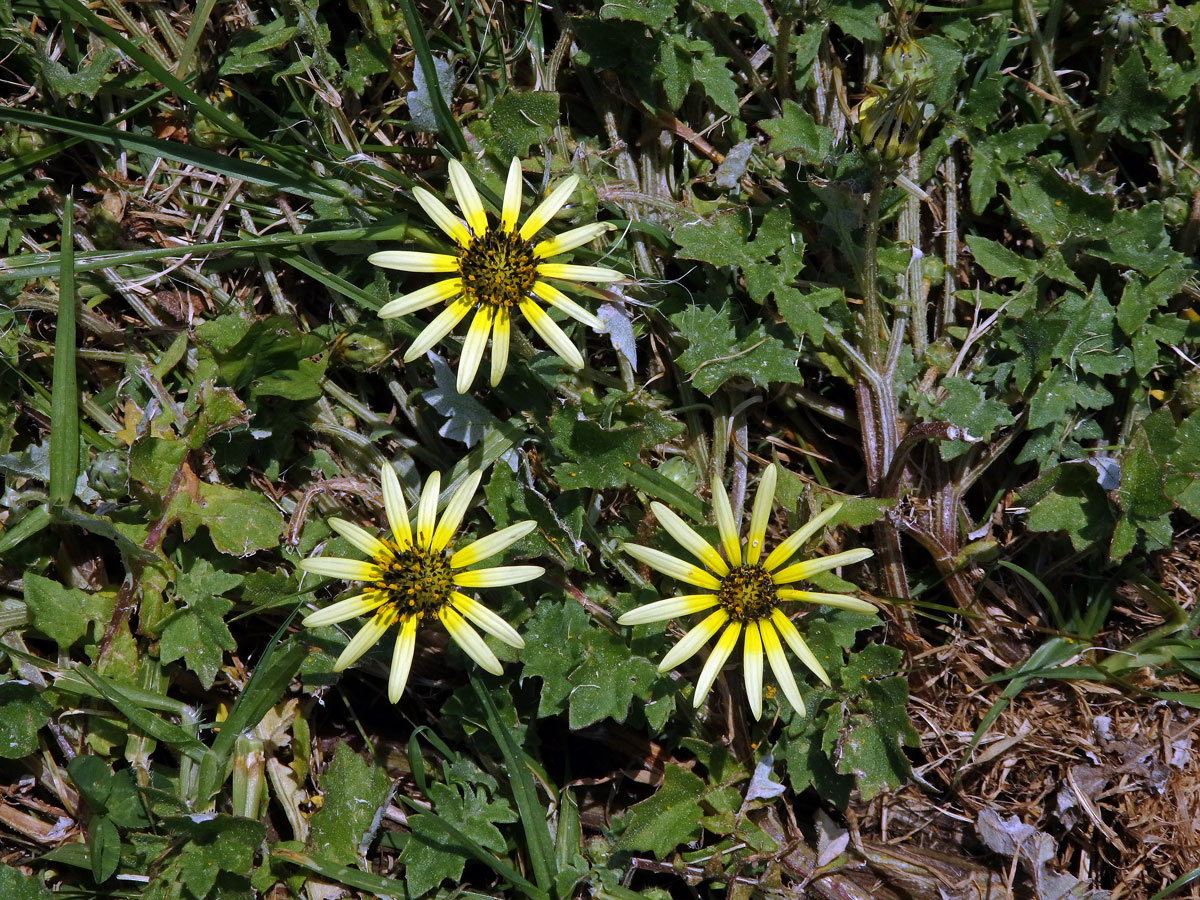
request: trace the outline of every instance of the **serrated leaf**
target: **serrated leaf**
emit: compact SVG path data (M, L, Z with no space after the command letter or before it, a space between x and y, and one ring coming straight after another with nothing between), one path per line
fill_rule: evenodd
M326 859L346 864L354 864L359 860L363 837L375 825L378 814L391 789L390 779L380 767L366 763L349 745L339 742L329 767L319 778L322 800L321 808L312 816L308 847Z
M749 211L745 207L717 213L708 219L688 223L676 227L672 235L679 247L678 256L688 259L696 259L718 266L738 266L750 261L747 256L746 248L751 232Z
M990 275L995 278L1012 278L1018 286L1033 277L1038 268L1037 261L1021 256L1002 244L976 235L966 235L966 242L977 263Z
M798 354L771 335L758 323L740 331L734 326L732 305L727 303L719 309L696 306L670 317L690 346L678 357L678 364L690 374L693 386L710 395L731 378L745 378L756 385L764 387L773 382L802 383L802 378L796 366Z
M197 814L191 816L167 818L166 823L173 833L186 837L187 841L179 855L179 868L181 880L194 897L203 898L212 890L222 872L244 876L251 872L256 854L265 835L266 828L263 823L249 819L222 814Z
M903 746L919 746L920 737L910 724L907 713L908 687L904 678L894 677L868 683L854 711L846 719L849 728L840 741L837 771L853 775L863 799L870 800L886 789L897 789L908 777L912 767L903 751Z
M206 527L213 544L220 552L238 557L248 556L258 551L276 547L283 527L281 512L264 496L256 491L240 489L196 480L190 483L191 493L182 489L172 503L171 510L177 517L186 538L190 539L202 525Z
M38 748L37 732L49 722L52 708L42 697L37 688L29 684L20 684L11 681L0 685L0 759L19 759L36 752ZM1 890L0 896L6 896Z
M236 649L236 643L223 620L234 604L222 596L242 583L242 576L217 570L202 557L193 563L177 579L176 590L183 605L163 626L160 643L160 660L166 664L184 658L188 668L195 672L206 689L212 686L223 659L223 652Z
M25 574L25 601L29 610L31 623L38 631L53 639L64 651L86 634L90 622L101 620L106 622L115 602L115 595L111 593L90 593L74 588L66 588L54 581L30 572Z
M562 489L619 487L624 485L627 477L626 471L637 459L645 438L645 430L639 427L607 428L588 418L580 418L575 410L564 408L555 413L550 421L551 443L570 461L554 467L554 477Z
M678 0L606 0L600 10L600 19L615 19L640 22L655 30L661 28L673 17Z
M617 850L650 852L662 860L681 845L689 842L700 835L703 811L697 801L706 786L699 777L675 765L667 764L664 770L663 783L652 797L630 808L626 821L626 827L616 842Z
M832 151L833 137L830 129L817 123L810 113L794 101L786 100L781 117L761 122L760 126L771 138L769 149L772 154L785 155L797 152L800 158L810 165L821 165Z
M36 876L24 874L16 869L6 865L0 865L0 896L10 900L51 900L53 895Z
M492 132L486 143L501 160L527 156L531 145L544 143L550 140L559 118L559 96L557 92L548 91L510 92L502 93L493 104L488 117Z
M1131 140L1140 140L1154 132L1166 128L1168 123L1160 114L1168 108L1162 96L1152 85L1141 52L1135 48L1125 59L1115 66L1109 91L1101 95L1098 106L1099 120L1096 127L1101 131L1119 131Z

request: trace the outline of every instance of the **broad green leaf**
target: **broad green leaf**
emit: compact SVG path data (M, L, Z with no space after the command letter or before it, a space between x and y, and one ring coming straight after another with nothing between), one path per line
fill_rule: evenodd
M366 762L345 743L339 743L329 766L319 779L322 796L322 806L312 817L308 846L324 858L336 862L354 864L360 857L360 845L364 836L372 826L380 808L390 792L390 780L382 769Z
M222 814L199 814L191 816L167 818L166 822L172 833L186 837L187 841L179 854L179 876L189 892L196 898L204 898L216 884L222 872L240 876L249 876L266 830L264 823L248 819Z
M826 127L818 124L808 111L793 101L787 99L784 103L783 116L760 123L763 131L771 137L769 152L780 155L786 155L798 152L798 157L811 166L821 166L831 152L833 144L832 132Z
M693 840L701 834L700 820L704 813L697 801L706 786L698 776L668 762L664 770L663 783L652 797L631 807L626 818L626 827L619 837L615 846L616 850L652 852L658 859L664 859L681 845Z
M220 552L238 557L248 556L258 551L276 547L283 527L282 515L276 506L257 491L227 487L223 485L198 481L194 483L195 496L183 491L177 494L171 508L183 528L184 537L191 539L200 526L206 527L213 544Z
M528 92L508 92L499 96L490 109L487 120L491 133L486 142L495 155L503 161L527 156L531 145L545 143L551 139L553 131L559 120L559 96L557 92L547 91L532 91Z
M114 593L90 593L74 588L66 588L54 581L30 572L25 575L25 600L29 610L31 624L38 631L53 639L64 651L87 634L89 622L100 621L106 623L116 598Z
M712 394L729 379L742 378L764 388L772 382L801 383L803 379L796 365L798 354L766 331L761 322L741 329L736 325L733 307L728 303L719 309L696 306L670 317L690 346L678 357L678 363L690 375L693 386L706 394Z
M233 651L237 645L223 620L234 604L222 596L242 582L241 576L216 570L207 560L199 558L177 578L176 589L183 606L171 616L163 627L160 642L160 660L164 665L182 658L207 690L212 687L226 651Z
M34 753L38 750L37 732L48 723L53 709L34 685L11 682L0 684L0 759L18 759ZM0 896L6 895L0 890Z

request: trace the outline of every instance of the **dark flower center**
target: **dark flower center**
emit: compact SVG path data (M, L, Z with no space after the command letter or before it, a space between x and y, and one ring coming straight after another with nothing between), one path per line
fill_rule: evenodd
M759 565L740 565L731 568L731 572L722 579L718 596L719 604L733 620L744 622L764 618L776 608L778 601L775 583L767 572Z
M376 561L382 572L375 588L384 593L400 617L415 614L421 617L432 617L449 602L455 589L452 579L452 570L444 551L431 552L414 546L400 548L390 540L384 540L394 554L390 560L384 559Z
M512 307L529 294L537 278L536 261L531 243L520 238L517 232L510 233L496 229L475 237L461 253L459 264L464 294L477 305L487 304L497 307Z

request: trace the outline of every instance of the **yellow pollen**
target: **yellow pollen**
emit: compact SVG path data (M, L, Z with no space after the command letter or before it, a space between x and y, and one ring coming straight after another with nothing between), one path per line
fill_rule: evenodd
M536 260L531 243L521 239L517 233L509 233L499 230L489 230L475 238L460 253L459 266L464 292L475 305L491 305L497 307L511 307L529 295L537 279Z
M393 610L404 610L422 617L432 617L449 602L454 589L452 572L446 551L433 552L412 546L402 548L390 540L383 540L391 552L391 558L379 558L374 561L382 573L373 588L385 595Z
M732 567L728 575L722 577L718 597L719 604L733 620L744 622L765 618L776 608L778 601L775 583L765 569L756 564Z

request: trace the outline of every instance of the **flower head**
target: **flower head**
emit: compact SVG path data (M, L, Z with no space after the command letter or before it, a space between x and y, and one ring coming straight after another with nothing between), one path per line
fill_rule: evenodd
M453 539L480 483L482 472L471 473L454 492L438 520L437 509L441 480L437 471L429 476L419 498L414 535L398 478L389 464L381 469L383 499L391 534L378 537L350 522L335 518L328 520L334 530L369 557L367 561L322 556L301 561L300 568L314 574L366 583L363 591L307 616L302 623L308 627L331 625L368 613L372 616L342 651L333 669L340 672L355 662L393 626L398 626L388 686L389 700L395 704L403 693L414 652L418 624L437 619L474 662L495 675L503 671L497 658L470 622L512 647L522 648L525 642L505 620L462 590L519 584L544 574L542 566L507 566L461 571L466 567L498 554L534 529L534 521L519 522L453 551Z
M840 502L823 511L761 559L766 529L773 505L778 470L773 465L765 470L754 502L746 542L741 542L726 491L720 480L713 478L712 495L722 554L664 505L652 501L651 508L666 531L702 564L704 568L652 548L625 542L624 551L651 568L704 591L665 599L632 610L619 618L619 624L634 625L662 621L688 614L714 610L682 638L659 664L661 672L685 662L719 631L720 635L702 670L693 702L699 708L740 637L744 636L743 672L748 696L755 719L762 715L763 650L785 697L803 715L804 705L790 666L782 650L780 638L809 669L828 686L829 677L781 606L786 601L818 603L859 612L875 612L873 604L850 596L797 589L797 584L820 572L861 561L873 555L870 549L857 549L786 565L806 541L840 510Z
M474 314L465 339L458 370L457 389L461 394L471 387L490 332L492 339L490 384L497 385L506 369L511 316L518 310L550 348L573 368L583 368L584 358L538 301L553 307L596 330L603 330L600 320L564 294L554 283L608 283L623 279L622 273L606 268L556 263L546 261L591 241L612 228L608 223L592 223L541 241L533 239L569 199L579 181L574 174L561 181L517 228L521 205L522 175L519 161L514 159L510 167L498 225L493 227L467 170L454 159L448 163L451 187L464 219L457 217L436 196L419 187L414 188L415 200L456 245L452 254L384 250L368 257L373 264L402 271L449 274L448 278L392 300L378 311L381 318L399 317L443 302L446 306L415 340L403 357L406 363L427 352L474 309Z

